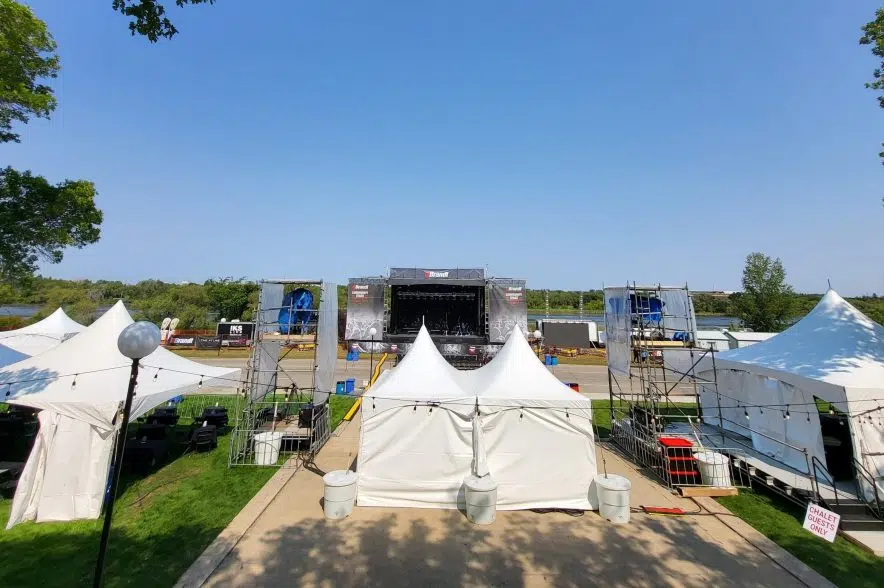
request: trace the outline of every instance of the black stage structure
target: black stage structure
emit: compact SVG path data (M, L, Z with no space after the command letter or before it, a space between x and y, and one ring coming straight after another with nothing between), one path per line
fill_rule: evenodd
M351 350L390 354L401 358L413 342L422 325L426 326L443 355L452 364L465 369L480 366L494 356L516 325L527 331L527 300L524 280L501 278L486 278L484 269L478 268L392 268L388 276L349 279L345 338Z

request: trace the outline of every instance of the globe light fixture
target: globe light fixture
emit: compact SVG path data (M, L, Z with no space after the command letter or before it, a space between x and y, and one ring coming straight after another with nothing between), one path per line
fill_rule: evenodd
M136 360L144 358L154 352L160 344L161 336L159 328L153 323L146 321L139 321L128 326L120 333L117 343L119 351L125 356L131 359Z

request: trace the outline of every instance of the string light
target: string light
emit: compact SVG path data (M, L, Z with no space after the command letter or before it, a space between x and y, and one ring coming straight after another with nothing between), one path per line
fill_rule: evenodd
M78 375L79 374L75 374L71 384L71 389L76 388L76 379Z
M807 423L811 423L810 414L812 413L808 412L807 415L806 419Z
M158 368L154 376L153 375L153 380L156 381L157 381L159 372L162 368Z
M830 404L829 409L829 414L831 415L835 415L835 411L833 405Z
M197 387L201 389L203 385L203 375L200 375L200 379Z
M788 406L785 411L783 416L784 420L789 420L790 418L790 412Z

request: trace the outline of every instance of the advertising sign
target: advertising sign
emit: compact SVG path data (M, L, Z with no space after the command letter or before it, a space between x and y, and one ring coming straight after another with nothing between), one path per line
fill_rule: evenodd
M233 339L244 338L250 340L253 338L255 323L251 322L219 322L217 325L216 334L223 337L225 339Z
M840 522L840 515L810 502L807 509L803 527L815 535L824 539L830 542L834 542Z
M217 349L221 347L221 336L215 335L217 336L195 336L195 344L198 349Z
M518 326L525 334L527 330L527 298L524 280L492 280L488 287L490 307L489 326L490 331L489 338L492 343L504 343L514 327Z
M372 337L370 331L373 327L376 332L374 339L378 341L382 340L384 317L384 285L382 281L376 282L365 280L350 280L348 287L348 299L345 335L345 340L361 340L370 341Z
M194 346L196 337L192 335L183 336L181 335L174 335L167 338L166 344L173 346Z

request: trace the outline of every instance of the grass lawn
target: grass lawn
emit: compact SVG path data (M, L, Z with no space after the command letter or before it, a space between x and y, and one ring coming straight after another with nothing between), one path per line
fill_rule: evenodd
M140 587L171 586L207 546L277 470L273 468L249 467L227 468L229 435L219 436L217 448L211 452L186 454L145 476L124 475L121 484L122 491L115 508L113 528L106 562L105 585L109 587ZM58 523L23 523L8 531L0 530L0 586L45 588L60 586L90 585L101 531L101 520ZM331 396L332 426L336 427L356 398L347 396ZM5 525L12 500L2 499L0 503L0 522ZM186 401L196 404L199 409L215 402L215 398L188 397ZM185 414L187 407L183 402L180 411Z
M740 495L716 499L725 507L841 588L875 587L884 585L884 559L872 555L840 537L832 544L814 536L803 528L804 510L778 496L741 490Z
M606 439L610 436L611 430L611 400L592 400L593 416L593 425L597 435L601 439ZM659 409L661 414L665 415L688 416L697 416L697 408L695 403L671 403L667 405L661 404ZM628 403L621 401L615 401L615 411L621 414L628 410Z

